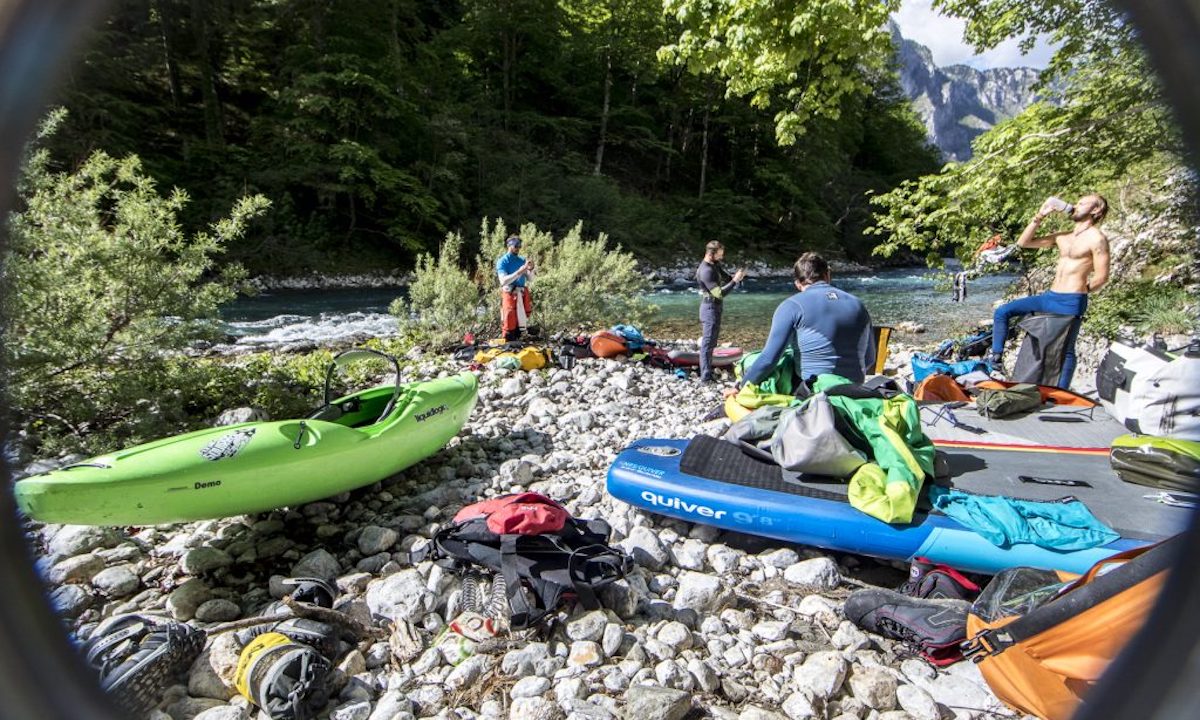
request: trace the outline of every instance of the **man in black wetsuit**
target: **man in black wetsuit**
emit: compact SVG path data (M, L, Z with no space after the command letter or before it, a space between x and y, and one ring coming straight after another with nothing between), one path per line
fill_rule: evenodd
M724 249L720 241L707 242L705 255L695 274L701 296L699 315L702 328L702 337L700 351L700 382L712 382L712 356L718 340L720 329L723 301L725 295L741 282L745 275L744 270L738 270L732 277L721 267L720 263L724 256Z

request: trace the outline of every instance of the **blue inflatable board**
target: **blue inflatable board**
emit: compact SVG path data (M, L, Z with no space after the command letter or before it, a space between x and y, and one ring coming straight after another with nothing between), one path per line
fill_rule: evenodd
M919 512L910 525L890 525L858 511L848 503L844 481L785 472L775 465L753 457L735 443L700 435L692 440L639 439L616 457L607 474L607 490L613 497L644 510L690 522L827 549L900 560L923 556L962 570L993 574L1008 567L1026 566L1080 573L1109 555L1163 539L1185 529L1190 511L1143 498L1148 488L1123 484L1111 470L1106 457L963 449L946 452L953 487L988 494L1050 500L1072 495L1084 501L1097 517L1123 536L1107 546L1068 553L1027 544L998 547L945 515ZM1075 479L1083 483L1072 486L1061 481Z

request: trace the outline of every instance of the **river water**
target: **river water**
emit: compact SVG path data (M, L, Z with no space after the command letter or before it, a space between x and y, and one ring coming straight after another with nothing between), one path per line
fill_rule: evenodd
M396 334L396 320L386 312L391 301L404 292L399 288L357 288L349 289L274 291L235 301L222 312L229 332L239 338L239 344L278 345L307 341L332 342L360 335L387 336ZM928 330L923 337L933 340L958 334L990 316L992 306L1013 279L1009 274L988 276L972 281L966 303L953 303L950 291L938 283L939 273L923 269L893 269L874 273L835 276L833 284L862 298L876 323L893 325L906 321L919 323ZM722 339L753 347L764 339L777 303L795 291L788 278L749 279L725 301ZM659 309L659 315L646 328L650 337L694 337L700 332L697 317L699 297L691 286L661 287L647 296Z

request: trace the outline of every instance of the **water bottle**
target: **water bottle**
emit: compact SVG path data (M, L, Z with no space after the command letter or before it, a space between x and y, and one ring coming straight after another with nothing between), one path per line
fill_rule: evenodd
M1072 214L1074 209L1073 205L1057 197L1050 197L1047 202L1053 210L1067 214Z

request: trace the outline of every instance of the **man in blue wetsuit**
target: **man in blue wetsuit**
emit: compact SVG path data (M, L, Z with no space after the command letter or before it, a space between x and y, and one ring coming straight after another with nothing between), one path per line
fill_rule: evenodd
M800 292L784 300L775 311L766 345L755 362L742 378L742 384L751 383L758 384L771 373L788 345L793 347L796 377L805 381L817 375L828 373L840 375L854 382L862 382L868 370L874 365L876 350L870 315L861 301L851 294L830 285L831 273L827 261L817 253L809 252L800 256L793 268L795 286Z

